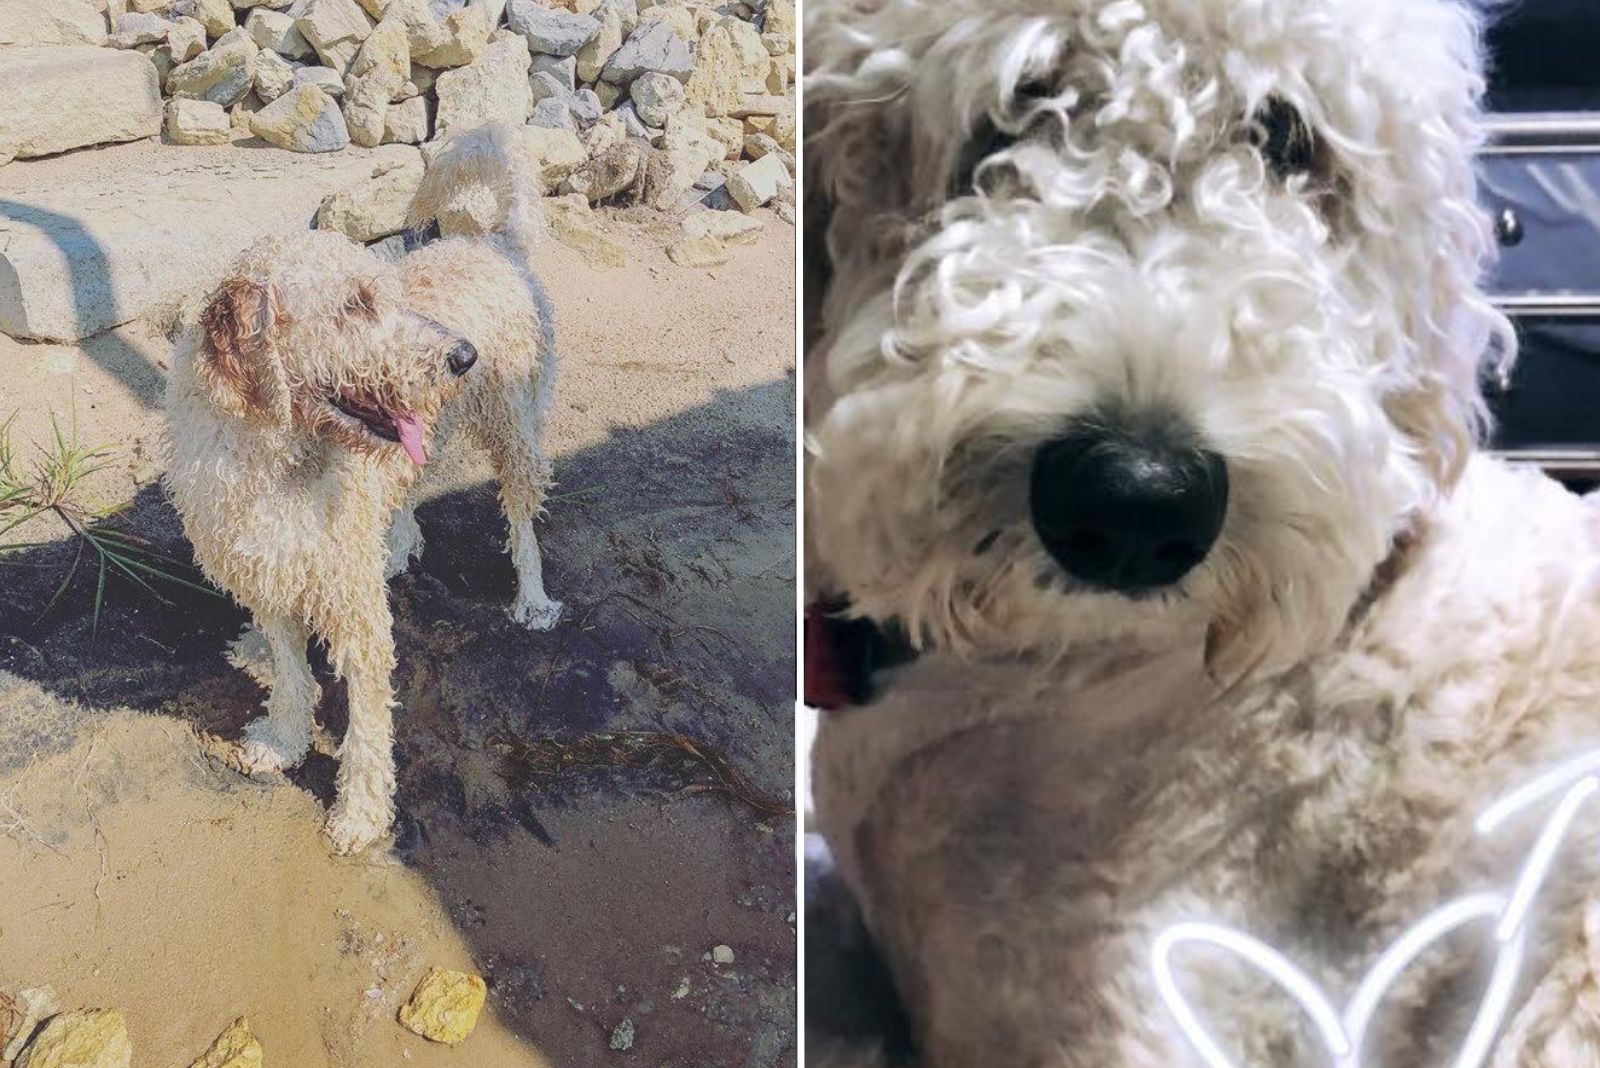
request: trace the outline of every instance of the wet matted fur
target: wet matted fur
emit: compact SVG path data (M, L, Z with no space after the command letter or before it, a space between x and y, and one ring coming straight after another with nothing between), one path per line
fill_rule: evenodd
M166 394L171 456L167 485L205 574L249 610L270 653L270 692L264 716L248 726L241 755L246 769L269 773L296 765L309 750L318 691L306 656L311 636L326 643L334 669L349 682L349 727L340 751L339 790L326 830L339 852L358 852L387 833L393 820L392 683L395 655L386 582L423 549L410 498L428 449L454 430L465 433L488 453L498 478L519 583L512 617L537 630L555 625L561 606L545 594L534 527L552 474L539 442L556 370L552 308L528 261L537 226L534 189L517 158L511 129L491 126L455 138L428 170L411 211L414 226L436 219L455 195L480 184L496 194L505 221L497 234L482 238L446 237L391 263L336 233L314 232L261 242L235 264L181 342Z

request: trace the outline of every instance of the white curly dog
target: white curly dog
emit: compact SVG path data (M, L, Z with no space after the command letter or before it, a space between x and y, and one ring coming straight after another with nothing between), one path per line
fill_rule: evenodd
M816 815L904 1000L921 1060L934 1068L1172 1068L1185 1064L1350 1065L1324 1054L1296 1005L1232 955L1186 949L1178 979L1216 1046L1198 1053L1156 988L1151 952L1168 925L1196 919L1226 925L1278 948L1337 1002L1400 932L1449 898L1511 883L1541 824L1520 818L1488 840L1474 834L1473 818L1494 796L1600 741L1600 510L1541 475L1484 456L1480 366L1511 355L1510 328L1477 288L1494 243L1474 196L1483 72L1479 12L1446 0L812 0L806 18L807 237L828 256L806 379L808 593L903 637L913 660L876 676L876 700L824 716L814 756ZM1591 1068L1600 1064L1600 812L1580 813L1543 887L1493 1066ZM1449 1064L1483 995L1486 932L1474 928L1421 955L1390 988L1367 1036L1364 1065L1410 1068ZM813 1063L876 1063L873 1054L813 1045Z
M537 230L537 191L519 163L510 127L489 126L454 139L429 168L411 210L413 226L439 219L447 235L455 198L485 186L494 192L505 220L500 233L480 238L447 236L392 263L332 232L314 232L264 242L246 253L212 295L179 349L166 395L172 459L166 482L205 574L249 609L270 651L270 690L265 716L249 725L239 761L248 773L271 773L299 764L311 745L318 690L306 655L313 634L327 644L334 669L349 682L349 725L340 753L337 799L326 830L339 852L358 852L386 834L393 822L392 683L395 655L385 579L403 570L423 546L411 494L430 450L453 430L465 433L489 454L498 478L519 583L512 616L535 630L554 626L562 607L545 593L534 523L552 473L539 441L555 375L552 309L528 264Z

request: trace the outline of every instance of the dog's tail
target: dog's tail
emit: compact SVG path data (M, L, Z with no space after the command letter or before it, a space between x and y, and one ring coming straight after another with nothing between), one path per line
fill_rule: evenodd
M476 189L486 190L496 201L498 222L493 228L503 239L510 253L525 267L529 266L542 228L538 177L518 142L518 126L498 120L451 137L427 170L409 209L407 223L412 230L420 230L436 220L446 236L471 230L468 226L452 225L452 215L466 215L453 204Z

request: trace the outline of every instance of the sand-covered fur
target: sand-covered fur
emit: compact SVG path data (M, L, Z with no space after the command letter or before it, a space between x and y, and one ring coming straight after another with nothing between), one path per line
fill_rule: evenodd
M1398 932L1459 893L1509 886L1540 822L1533 817L1482 841L1472 819L1497 794L1600 740L1600 512L1549 480L1477 454L1484 424L1479 369L1509 352L1508 327L1478 289L1492 243L1473 183L1483 79L1478 9L1444 0L822 0L808 5L806 118L809 246L827 250L831 281L807 364L807 531L811 591L910 635L922 657L880 678L877 702L823 718L815 759L817 818L896 978L924 1063L935 1068L1167 1068L1200 1063L1155 994L1149 959L1156 933L1179 919L1218 920L1280 947L1339 1001ZM1182 579L1130 593L1072 575L1039 533L1039 455L1063 434L1172 427L1226 466L1231 488L1219 536ZM1495 1068L1587 1068L1600 1063L1600 813L1583 811L1546 887ZM1387 995L1363 1064L1448 1065L1482 994L1486 932L1475 928L1415 964ZM1291 1002L1224 957L1185 956L1185 988L1237 1064L1326 1064Z
M296 765L308 751L318 690L305 655L311 636L326 643L334 669L349 682L350 714L328 833L339 851L357 852L387 833L393 818L392 684L395 656L385 582L423 548L409 497L429 449L454 430L465 433L487 451L497 472L519 584L511 614L529 627L550 628L561 610L544 592L534 527L552 473L538 441L555 374L552 311L527 262L536 229L535 194L508 147L511 130L489 127L456 138L428 170L411 215L419 223L439 216L452 197L480 184L494 191L505 221L498 234L480 239L444 238L391 264L337 234L316 232L266 241L245 254L211 296L181 345L169 381L167 403L172 455L167 484L205 574L250 610L272 656L267 714L246 730L244 766L265 773Z

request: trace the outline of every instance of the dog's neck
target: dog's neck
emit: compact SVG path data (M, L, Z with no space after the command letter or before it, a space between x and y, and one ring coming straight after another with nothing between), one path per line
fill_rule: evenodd
M834 600L815 603L806 609L804 625L805 665L805 701L809 706L827 711L868 704L874 699L880 673L916 660L921 653L897 623L850 617L848 601ZM1420 524L1412 524L1395 537L1389 554L1373 573L1372 581L1353 605L1344 634L1349 634L1380 602L1402 574L1425 534Z

